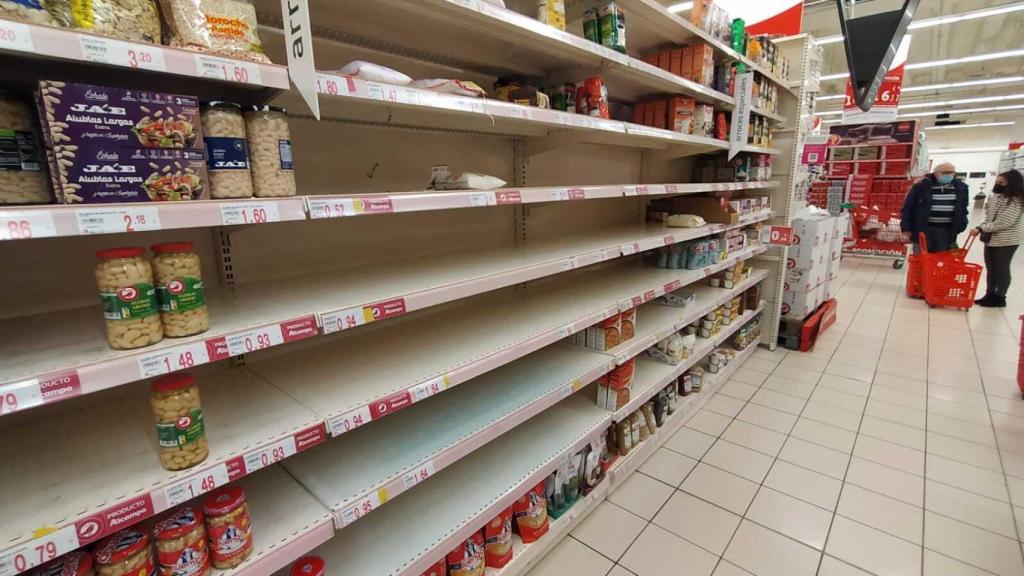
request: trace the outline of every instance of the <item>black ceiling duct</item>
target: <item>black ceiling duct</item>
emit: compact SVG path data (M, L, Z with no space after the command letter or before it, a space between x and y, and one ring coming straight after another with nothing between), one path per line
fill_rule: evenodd
M877 13L855 18L848 18L844 0L836 0L841 24L854 99L857 105L864 111L870 111L880 87L921 0L905 0L902 9Z

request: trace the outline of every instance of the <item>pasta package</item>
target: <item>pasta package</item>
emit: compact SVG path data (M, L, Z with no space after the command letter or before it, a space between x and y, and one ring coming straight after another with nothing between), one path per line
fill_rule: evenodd
M271 62L264 53L257 32L258 23L254 6L247 0L159 0L169 35L168 44L174 47L184 48L217 55L265 63Z
M485 557L484 538L482 531L477 531L464 542L447 554L448 576L485 576Z
M512 508L509 507L493 518L485 527L484 535L485 541L485 561L487 567L496 568L503 568L513 557L512 538Z
M517 529L524 544L534 542L544 535L548 529L547 503L544 482L542 481L517 500L512 507Z

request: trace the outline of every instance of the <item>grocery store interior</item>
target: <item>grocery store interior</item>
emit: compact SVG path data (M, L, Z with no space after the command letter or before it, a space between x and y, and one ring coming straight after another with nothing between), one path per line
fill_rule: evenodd
M1000 260L1024 234L1019 181L1024 165L1024 0L356 0L0 0L0 576L780 576L1024 575L1024 257ZM911 243L921 221L932 248L917 255Z

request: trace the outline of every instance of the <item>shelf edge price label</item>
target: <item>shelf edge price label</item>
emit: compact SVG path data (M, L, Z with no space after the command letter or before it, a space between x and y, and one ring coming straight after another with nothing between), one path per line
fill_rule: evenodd
M25 380L7 385L0 386L0 414L7 414L67 398L77 396L81 393L81 380L77 370L72 370L47 374L39 377Z
M328 423L332 437L338 436L368 423L372 420L372 415L369 407L364 405L354 410L335 416L329 418Z
M89 61L140 69L165 72L167 69L163 49L157 46L131 43L109 38L80 35L79 40L82 57Z
M50 531L9 551L0 557L0 576L12 576L49 561L75 549L79 547L79 542L74 524L63 528Z
M229 476L227 466L222 463L208 470L194 474L184 480L164 488L164 495L168 507L176 506L203 494L229 483Z
M322 199L307 198L307 209L311 219L335 218L353 216L358 214L356 201L352 198Z
M24 24L7 20L0 21L0 49L5 49L18 51L31 52L35 51L34 44L30 28Z
M329 334L357 327L367 323L366 315L363 307L357 307L344 310L321 315L321 322L324 334Z
M413 403L419 402L437 394L447 389L450 385L450 377L446 374L431 380L415 386L410 389L410 396Z
M57 235L56 226L52 214L47 211L18 211L8 212L0 212L0 241L52 237ZM0 32L2 32L2 24L0 24Z
M768 229L767 236L767 243L774 245L788 246L793 244L794 235L792 227L772 226Z
M427 461L427 462L409 473L408 473L403 476L403 483L406 491L417 485L435 474L435 467L432 461Z
M154 207L126 207L122 208L99 208L79 209L75 211L76 222L80 235L134 232L160 230L162 227L158 209Z
M221 204L220 208L222 224L227 225L257 224L280 221L280 213L276 202L248 202L244 203L237 203Z
M195 58L197 73L200 77L253 84L263 84L259 65L255 63L197 54Z
M388 493L385 487L373 492L352 505L342 509L340 517L342 527L347 526L351 524L380 506L388 500Z
M140 378L147 378L189 368L210 362L208 351L204 341L176 347L172 349L140 357L138 363Z
M640 248L638 243L633 243L631 244L624 244L620 246L620 251L624 256L628 256L639 252Z
M231 335L226 337L226 342L230 356L236 356L260 350L282 344L284 340L279 326L275 325Z
M244 461L246 474L250 474L260 469L278 462L293 455L297 452L297 447L295 437L288 437L256 451L248 453L244 455Z
M499 190L495 192L497 206L498 205L517 204L522 204L521 192L517 190Z

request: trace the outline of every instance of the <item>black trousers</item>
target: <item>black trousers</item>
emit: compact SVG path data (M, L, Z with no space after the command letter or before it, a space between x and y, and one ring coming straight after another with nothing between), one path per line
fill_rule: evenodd
M944 252L956 247L957 234L954 233L952 227L928 227L925 232L927 243L927 248L929 252ZM915 255L920 252L920 247L918 243L919 238L915 236L912 240Z
M985 246L984 251L984 257L987 276L987 296L1006 297L1011 281L1010 265L1018 246L1013 246L1001 246L997 247Z

